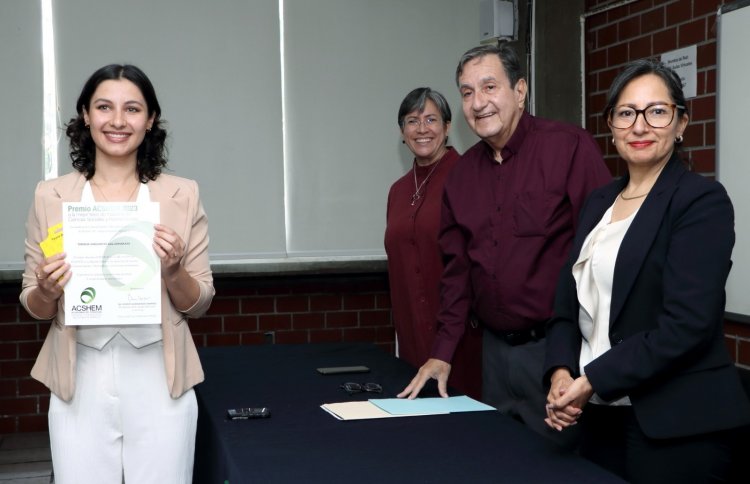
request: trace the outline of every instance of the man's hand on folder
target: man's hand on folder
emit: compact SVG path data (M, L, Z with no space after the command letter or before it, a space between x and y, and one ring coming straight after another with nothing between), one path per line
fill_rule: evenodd
M437 380L438 384L438 391L441 397L448 398L447 387L447 383L451 368L450 364L439 359L431 358L419 369L417 374L403 391L396 396L400 399L408 396L409 400L417 397L419 393L430 378Z

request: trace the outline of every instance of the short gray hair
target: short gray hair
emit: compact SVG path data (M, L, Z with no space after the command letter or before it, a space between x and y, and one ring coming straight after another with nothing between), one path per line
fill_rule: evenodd
M452 115L448 102L442 94L428 87L421 87L415 89L408 93L401 103L398 113L398 125L402 130L404 127L404 120L407 115L414 111L423 112L427 101L430 100L435 104L439 111L444 124L450 123Z
M473 48L462 55L456 70L456 84L460 87L459 79L464 70L464 66L470 61L490 55L494 55L498 57L502 64L511 87L515 87L518 80L524 78L517 53L508 43L501 43L498 45L484 45Z

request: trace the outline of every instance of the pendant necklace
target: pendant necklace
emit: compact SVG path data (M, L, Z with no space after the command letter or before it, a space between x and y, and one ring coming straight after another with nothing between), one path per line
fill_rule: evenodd
M417 201L422 197L422 190L425 185L430 178L433 173L442 160L442 156L434 165L420 185L417 182L417 176L416 172L417 164L415 158L413 169L415 192L411 198L411 205L414 206Z

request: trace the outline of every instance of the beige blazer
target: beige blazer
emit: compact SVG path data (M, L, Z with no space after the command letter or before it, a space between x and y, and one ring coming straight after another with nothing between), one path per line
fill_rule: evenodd
M178 312L172 304L162 280L162 326L164 355L168 389L172 398L176 398L205 378L187 322L188 317L200 317L207 311L215 293L208 255L208 232L207 217L200 201L198 187L195 181L161 173L156 180L147 182L151 200L160 203L160 222L176 231L187 245L181 263L200 286L200 295L194 306L184 312ZM27 301L29 294L36 286L35 269L43 258L39 243L47 236L47 228L62 222L62 202L79 202L86 180L82 174L75 172L52 180L39 182L26 226L25 263L20 300L25 309L35 318L42 319L30 312ZM69 402L74 395L76 366L76 327L64 325L64 294L58 302L58 310L30 375L42 383L61 399Z

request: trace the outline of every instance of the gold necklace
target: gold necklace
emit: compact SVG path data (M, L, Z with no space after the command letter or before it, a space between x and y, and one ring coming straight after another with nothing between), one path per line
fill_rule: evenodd
M624 191L620 193L621 200L622 199L626 201L632 200L644 197L650 192L647 192L643 194L630 197L625 197L624 195Z
M101 186L96 183L92 177L91 181L93 185L97 188L102 196L106 202L110 202L108 198L104 192ZM125 202L129 202L132 200L133 196L138 188L141 182L137 182L135 186L129 195Z
M625 197L624 194L625 189L619 193L622 200L628 201L645 197L650 193L651 188L654 188L652 183L652 187L646 192L642 194L629 197ZM659 177L662 170L663 170L667 163L665 162L659 168L655 175L654 184Z

